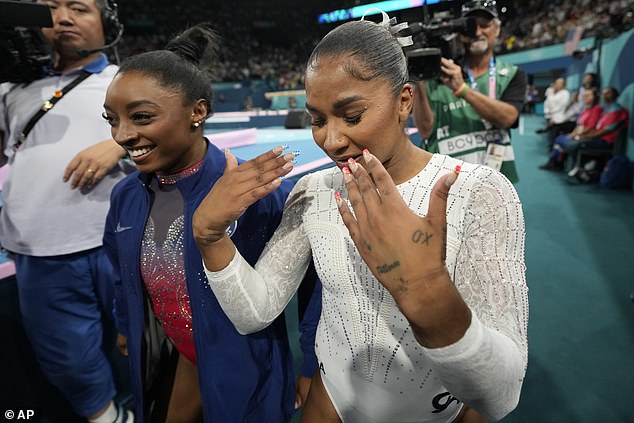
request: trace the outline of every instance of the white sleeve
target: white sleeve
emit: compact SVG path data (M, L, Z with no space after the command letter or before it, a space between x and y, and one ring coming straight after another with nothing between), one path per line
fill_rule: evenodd
M465 218L465 237L458 256L454 280L456 285L472 312L472 322L463 338L454 344L439 349L425 349L444 384L453 395L493 420L499 420L515 408L518 402L527 364L528 289L526 285L524 254L525 226L521 205L512 184L500 174L491 170L474 187L468 200Z
M303 230L302 221L303 211L309 201L305 194L305 180L300 180L289 195L280 224L265 248L254 268L250 266L238 251L229 265L220 271L212 272L205 270L209 284L224 311L240 334L248 334L262 330L281 314L299 286L310 262L311 254L310 245Z

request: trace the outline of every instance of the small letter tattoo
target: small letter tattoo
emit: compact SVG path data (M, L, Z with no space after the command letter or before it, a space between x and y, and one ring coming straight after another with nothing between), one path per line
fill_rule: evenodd
M383 273L387 273L401 265L400 264L399 261L395 261L394 263L377 266L377 272L383 274Z
M434 235L420 230L416 230L413 235L412 237L412 241L416 244L422 244L429 245L429 241L432 237Z

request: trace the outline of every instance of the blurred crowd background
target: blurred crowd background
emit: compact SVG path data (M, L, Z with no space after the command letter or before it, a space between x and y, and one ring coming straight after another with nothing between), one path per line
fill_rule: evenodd
M119 3L120 18L126 29L123 39L119 45L120 58L140 52L163 47L170 36L193 23L208 21L213 23L224 40L222 54L215 77L217 82L262 80L272 89L291 89L303 87L304 63L317 40L336 24L318 24L318 14L368 3L372 1L330 0L305 0L300 3L287 0L272 0L265 2L256 0L189 2L126 0ZM634 27L634 2L630 0L603 1L591 0L552 0L530 1L511 0L498 2L503 25L496 49L497 54L526 50L564 42L569 29L583 27L583 36L609 38ZM408 12L408 19L417 18L413 13L418 13L423 21L422 8ZM395 17L399 13L389 13Z

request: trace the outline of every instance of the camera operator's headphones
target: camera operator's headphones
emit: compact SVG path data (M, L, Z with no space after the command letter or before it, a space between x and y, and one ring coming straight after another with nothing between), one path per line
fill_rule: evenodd
M118 6L114 0L103 0L103 6L101 10L101 18L104 36L104 46L96 49L82 49L78 50L78 54L83 57L85 57L93 53L115 47L122 37L124 29L118 18Z
M103 0L104 3L101 12L101 18L104 34L104 41L106 45L118 41L123 32L123 26L120 22L118 16L118 4L113 0Z

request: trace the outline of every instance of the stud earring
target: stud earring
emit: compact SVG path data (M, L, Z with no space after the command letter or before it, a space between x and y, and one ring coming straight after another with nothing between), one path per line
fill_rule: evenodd
M200 122L194 122L193 125L194 128L198 128L200 126Z

